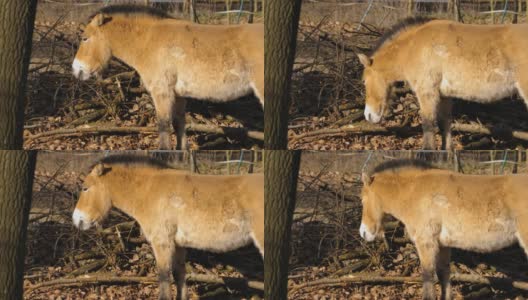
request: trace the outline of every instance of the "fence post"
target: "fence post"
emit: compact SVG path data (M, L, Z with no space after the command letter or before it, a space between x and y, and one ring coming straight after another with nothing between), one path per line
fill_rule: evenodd
M256 150L250 150L250 157L249 159L250 163L248 167L248 172L249 174L253 173L254 164L255 156L257 156Z
M249 0L249 12L253 12L255 8L254 9L255 5L255 1L257 0ZM249 13L248 18L248 23L253 23L253 19L254 17L253 13ZM521 0L520 0L518 1L523 1Z
M494 0L490 0L490 10L491 12L492 24L496 23L495 22L494 13L494 9L495 5Z
M410 18L413 14L413 0L408 0L408 15Z
M196 171L196 163L195 154L195 150L189 150L190 168L191 173L195 173Z
M518 0L518 4L517 11L518 14L517 19L520 18L520 17L522 13L523 2L522 0Z
M494 161L496 156L496 152L494 150L490 150L490 161L492 161L491 166L492 168L492 175L495 175L496 173L496 166L494 162L493 161Z
M231 10L231 0L225 0L226 10L227 11L228 11L227 15L228 23L229 24L231 24L231 13L229 11Z
M226 150L227 169L227 174L230 175L231 173L231 166L230 162L231 158L231 150Z
M461 0L454 0L454 13L455 21L457 22L461 22L460 2L460 1Z
M193 23L197 21L197 18L195 8L195 0L189 0L189 8L190 18Z
M458 159L457 150L455 150L453 151L454 165L454 170L457 174L459 171L459 163Z

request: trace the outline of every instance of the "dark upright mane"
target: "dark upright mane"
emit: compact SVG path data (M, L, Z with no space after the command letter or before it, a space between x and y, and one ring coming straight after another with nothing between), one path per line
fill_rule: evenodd
M124 154L120 155L113 155L105 157L97 162L91 169L96 165L100 163L111 165L118 165L126 167L130 167L145 166L154 168L159 169L165 169L172 168L165 162L148 156L138 155L129 155Z
M373 55L376 51L380 49L382 45L391 40L395 36L399 33L413 27L424 24L433 20L433 18L423 17L411 17L403 20L398 23L390 28L389 30L385 31L383 35L381 36L376 44L372 49L370 54Z
M90 16L89 19L90 20L97 15L101 13L108 15L119 15L117 14L128 16L149 16L155 18L161 19L172 18L169 14L159 9L153 7L138 5L113 5L107 6L102 8Z
M438 169L428 162L423 160L409 159L394 159L396 160L391 160L383 162L376 166L371 173L371 175L382 172L390 170L391 171L396 171L405 168L411 168L423 170L432 169Z

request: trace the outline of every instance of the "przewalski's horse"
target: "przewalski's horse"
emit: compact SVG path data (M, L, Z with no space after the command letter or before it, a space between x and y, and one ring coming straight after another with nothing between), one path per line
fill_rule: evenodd
M160 137L160 149L170 149L170 129L172 123L177 139L176 149L186 149L185 124L185 97L221 102L229 101L253 93L259 98L261 104L264 105L264 30L262 24L231 25L201 25L171 18L162 11L144 6L110 6L102 9L94 16L84 30L81 43L72 66L74 76L83 80L97 74L105 68L111 57L116 57L136 70L153 99L156 111Z
M363 208L360 235L369 242L383 234L382 219L385 214L389 214L400 220L405 226L409 236L416 246L422 269L424 299L436 299L434 293L434 276L435 270L441 285L442 299L451 299L450 274L449 264L450 260L450 248L456 248L484 253L498 250L511 245L517 241L525 250L528 242L528 174L496 176L482 175L465 175L446 170L436 169L422 161L396 160L381 164L370 174L364 173L362 177L363 184L362 197Z
M406 81L417 96L420 108L424 136L423 149L435 149L434 132L436 121L442 135L442 149L452 149L451 134L452 110L451 97L475 102L489 103L508 97L517 92L528 106L528 24L500 25L469 25L446 20L433 20L419 18L405 20L384 35L370 57L363 54L357 54L364 67L363 77L366 91L365 119L376 124L381 120L387 106L389 86L396 81Z
M85 230L102 221L114 206L136 220L153 249L159 274L160 288L159 299L170 299L170 276L171 270L177 286L177 299L186 299L185 274L185 248L193 248L216 252L224 252L236 249L253 242L264 257L264 180L262 174L231 176L195 175L184 171L171 169L160 161L138 156L110 156L100 161L85 178L79 200L73 214L73 222L76 227Z

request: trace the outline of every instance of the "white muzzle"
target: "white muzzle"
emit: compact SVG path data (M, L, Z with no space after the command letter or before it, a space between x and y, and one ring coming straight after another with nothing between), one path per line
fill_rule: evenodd
M374 241L376 237L375 234L371 233L368 228L365 224L361 223L360 230L359 228L360 236L368 242L370 242Z
M381 119L382 116L376 112L368 105L366 105L364 111L364 115L366 120L372 123L379 123Z
M78 60L79 59L74 59L73 63L72 64L72 71L75 78L82 80L86 80L90 78L90 74L89 70L84 63Z
M80 209L75 209L72 216L72 220L74 225L81 230L86 230L92 227L93 223L93 222L88 219L85 213L79 210Z

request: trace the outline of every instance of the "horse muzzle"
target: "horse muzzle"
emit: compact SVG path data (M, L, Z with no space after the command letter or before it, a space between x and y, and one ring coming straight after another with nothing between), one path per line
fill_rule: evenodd
M86 230L90 228L94 225L94 222L89 220L85 213L76 208L73 213L72 217L72 221L75 227L79 228L81 230Z
M88 79L91 77L91 73L87 67L86 68L85 64L77 59L75 59L72 64L72 70L74 77L83 81Z
M376 236L375 234L371 233L367 226L363 223L362 222L359 230L360 234L360 236L368 242L371 242L375 240Z
M382 117L382 113L380 111L379 113L372 109L371 106L367 105L366 105L364 110L364 114L365 118L368 122L374 123L378 123L380 122Z

